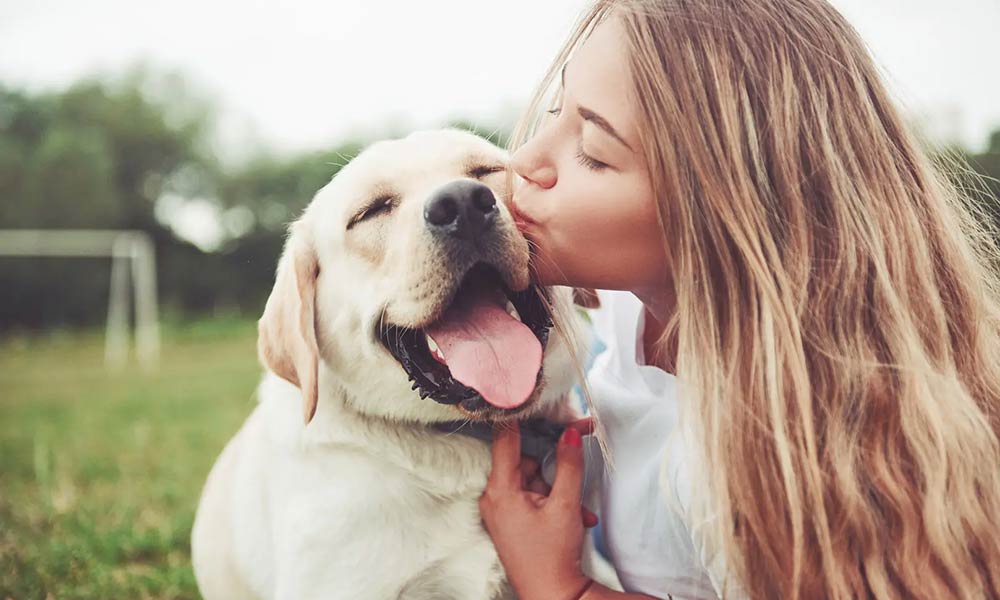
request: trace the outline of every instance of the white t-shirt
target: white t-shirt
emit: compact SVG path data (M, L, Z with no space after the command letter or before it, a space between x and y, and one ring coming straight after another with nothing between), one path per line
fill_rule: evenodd
M642 302L630 292L598 291L601 307L590 312L596 334L606 348L596 356L587 376L588 385L600 419L606 429L614 469L605 469L601 490L601 514L604 534L610 557L625 591L646 594L660 599L714 600L722 561L710 559L692 532L689 516L693 462L678 431L678 402L675 376L659 368L644 364L643 349L644 312ZM667 459L665 487L659 484L663 459Z

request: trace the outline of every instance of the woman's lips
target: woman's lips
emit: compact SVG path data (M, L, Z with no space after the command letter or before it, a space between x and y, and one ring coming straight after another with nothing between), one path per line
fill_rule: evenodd
M517 206L516 202L511 201L509 206L514 222L519 231L523 233L532 226L536 224L534 220L524 214Z

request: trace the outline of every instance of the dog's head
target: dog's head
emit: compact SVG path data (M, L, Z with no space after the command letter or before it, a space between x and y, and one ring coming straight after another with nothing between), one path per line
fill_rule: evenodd
M259 355L269 370L302 388L307 423L316 411L320 383L340 391L351 408L370 415L427 422L465 418L495 420L518 418L536 412L566 392L573 379L568 345L579 345L569 290L542 289L529 282L529 251L504 202L508 196L505 152L466 131L442 130L415 133L404 139L376 143L360 154L320 191L298 221L291 226L273 290L259 324ZM568 335L549 335L554 325Z

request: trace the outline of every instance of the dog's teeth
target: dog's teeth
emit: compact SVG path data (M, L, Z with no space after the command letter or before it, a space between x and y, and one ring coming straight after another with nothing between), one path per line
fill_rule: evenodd
M426 341L429 349L432 354L440 361L444 361L444 356L436 342L428 335L425 334Z
M508 299L506 306L506 312L519 321L522 320L516 308L512 302Z

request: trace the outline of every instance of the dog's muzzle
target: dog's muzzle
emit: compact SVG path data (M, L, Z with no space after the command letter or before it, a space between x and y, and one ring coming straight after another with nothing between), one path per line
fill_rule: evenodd
M516 412L524 402L525 395L532 392L543 379L540 366L536 373L519 371L518 361L525 359L516 352L526 340L510 344L499 338L508 337L510 329L521 329L517 336L529 335L536 340L537 350L543 352L553 323L544 289L534 285L516 293L505 286L494 267L480 263L473 267L464 277L455 297L439 319L418 328L407 328L386 324L380 330L381 341L403 368L421 398L430 398L441 404L458 405L468 412L480 412L486 417ZM492 383L505 378L517 379L519 390L514 398L505 398L501 389L499 396ZM482 365L476 365L475 355L470 362L469 353L487 349ZM485 325L477 315L487 311ZM497 362L492 354L497 351L503 354Z
M445 185L435 192L425 205L424 218L428 229L437 236L470 242L480 238L495 226L498 216L498 210L495 197L491 189L484 184L469 180L458 180Z

